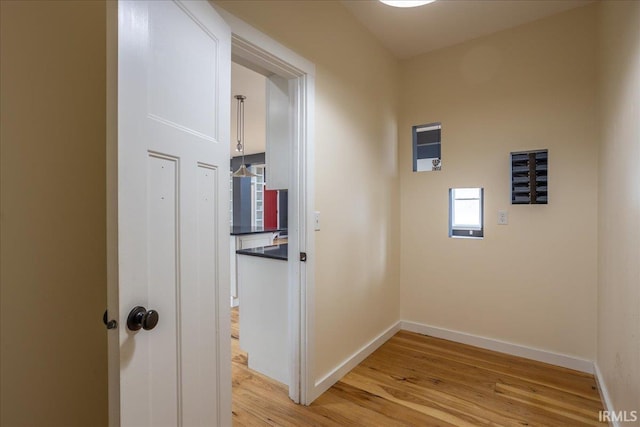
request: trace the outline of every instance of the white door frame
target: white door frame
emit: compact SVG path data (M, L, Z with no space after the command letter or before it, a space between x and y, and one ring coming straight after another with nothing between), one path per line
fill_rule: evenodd
M264 74L274 73L289 80L292 117L292 146L289 171L289 209L288 228L290 237L294 232L296 238L289 240L288 246L289 288L288 292L290 359L290 373L289 396L293 401L307 405L316 397L313 375L315 341L314 336L314 266L315 252L313 218L314 194L314 168L313 155L315 76L315 65L218 6L212 5L230 27L232 35L232 60ZM300 252L307 253L306 262L300 262Z

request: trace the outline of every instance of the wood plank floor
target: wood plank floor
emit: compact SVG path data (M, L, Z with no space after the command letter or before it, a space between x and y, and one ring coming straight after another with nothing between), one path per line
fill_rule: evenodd
M233 406L233 426L476 426L481 425L504 426L606 426L598 421L598 413L603 407L592 375L448 341L403 331L397 334L308 407L296 405L289 400L285 386L249 369L247 365L247 355L240 350L238 343L238 309L232 309Z

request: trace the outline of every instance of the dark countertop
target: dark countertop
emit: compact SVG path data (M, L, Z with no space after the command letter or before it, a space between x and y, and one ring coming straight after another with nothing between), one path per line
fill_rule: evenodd
M286 231L286 228L268 227L239 226L232 226L230 229L230 235L243 235L263 233L273 232Z
M288 244L277 245L269 246L238 250L235 252L239 255L244 255L260 257L287 261L288 257Z

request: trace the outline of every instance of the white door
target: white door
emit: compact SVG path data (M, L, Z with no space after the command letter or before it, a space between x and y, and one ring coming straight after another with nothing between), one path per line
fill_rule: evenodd
M206 1L120 1L110 5L108 25L109 110L112 115L108 123L110 155L108 167L109 187L109 317L118 321L118 327L109 331L110 381L110 424L126 427L163 426L227 426L231 424L231 399L229 309L229 221L230 29ZM134 332L127 324L128 314L137 306L146 308L134 319L144 327ZM159 316L157 324L153 329L154 312Z

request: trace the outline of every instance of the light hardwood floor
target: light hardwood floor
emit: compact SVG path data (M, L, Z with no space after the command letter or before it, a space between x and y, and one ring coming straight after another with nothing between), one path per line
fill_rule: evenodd
M465 426L489 425L512 426L606 426L598 421L598 413L603 407L592 375L529 360L404 331L398 333L308 407L293 404L288 398L286 387L247 368L247 355L240 350L238 343L238 309L232 309L233 417L234 426Z

